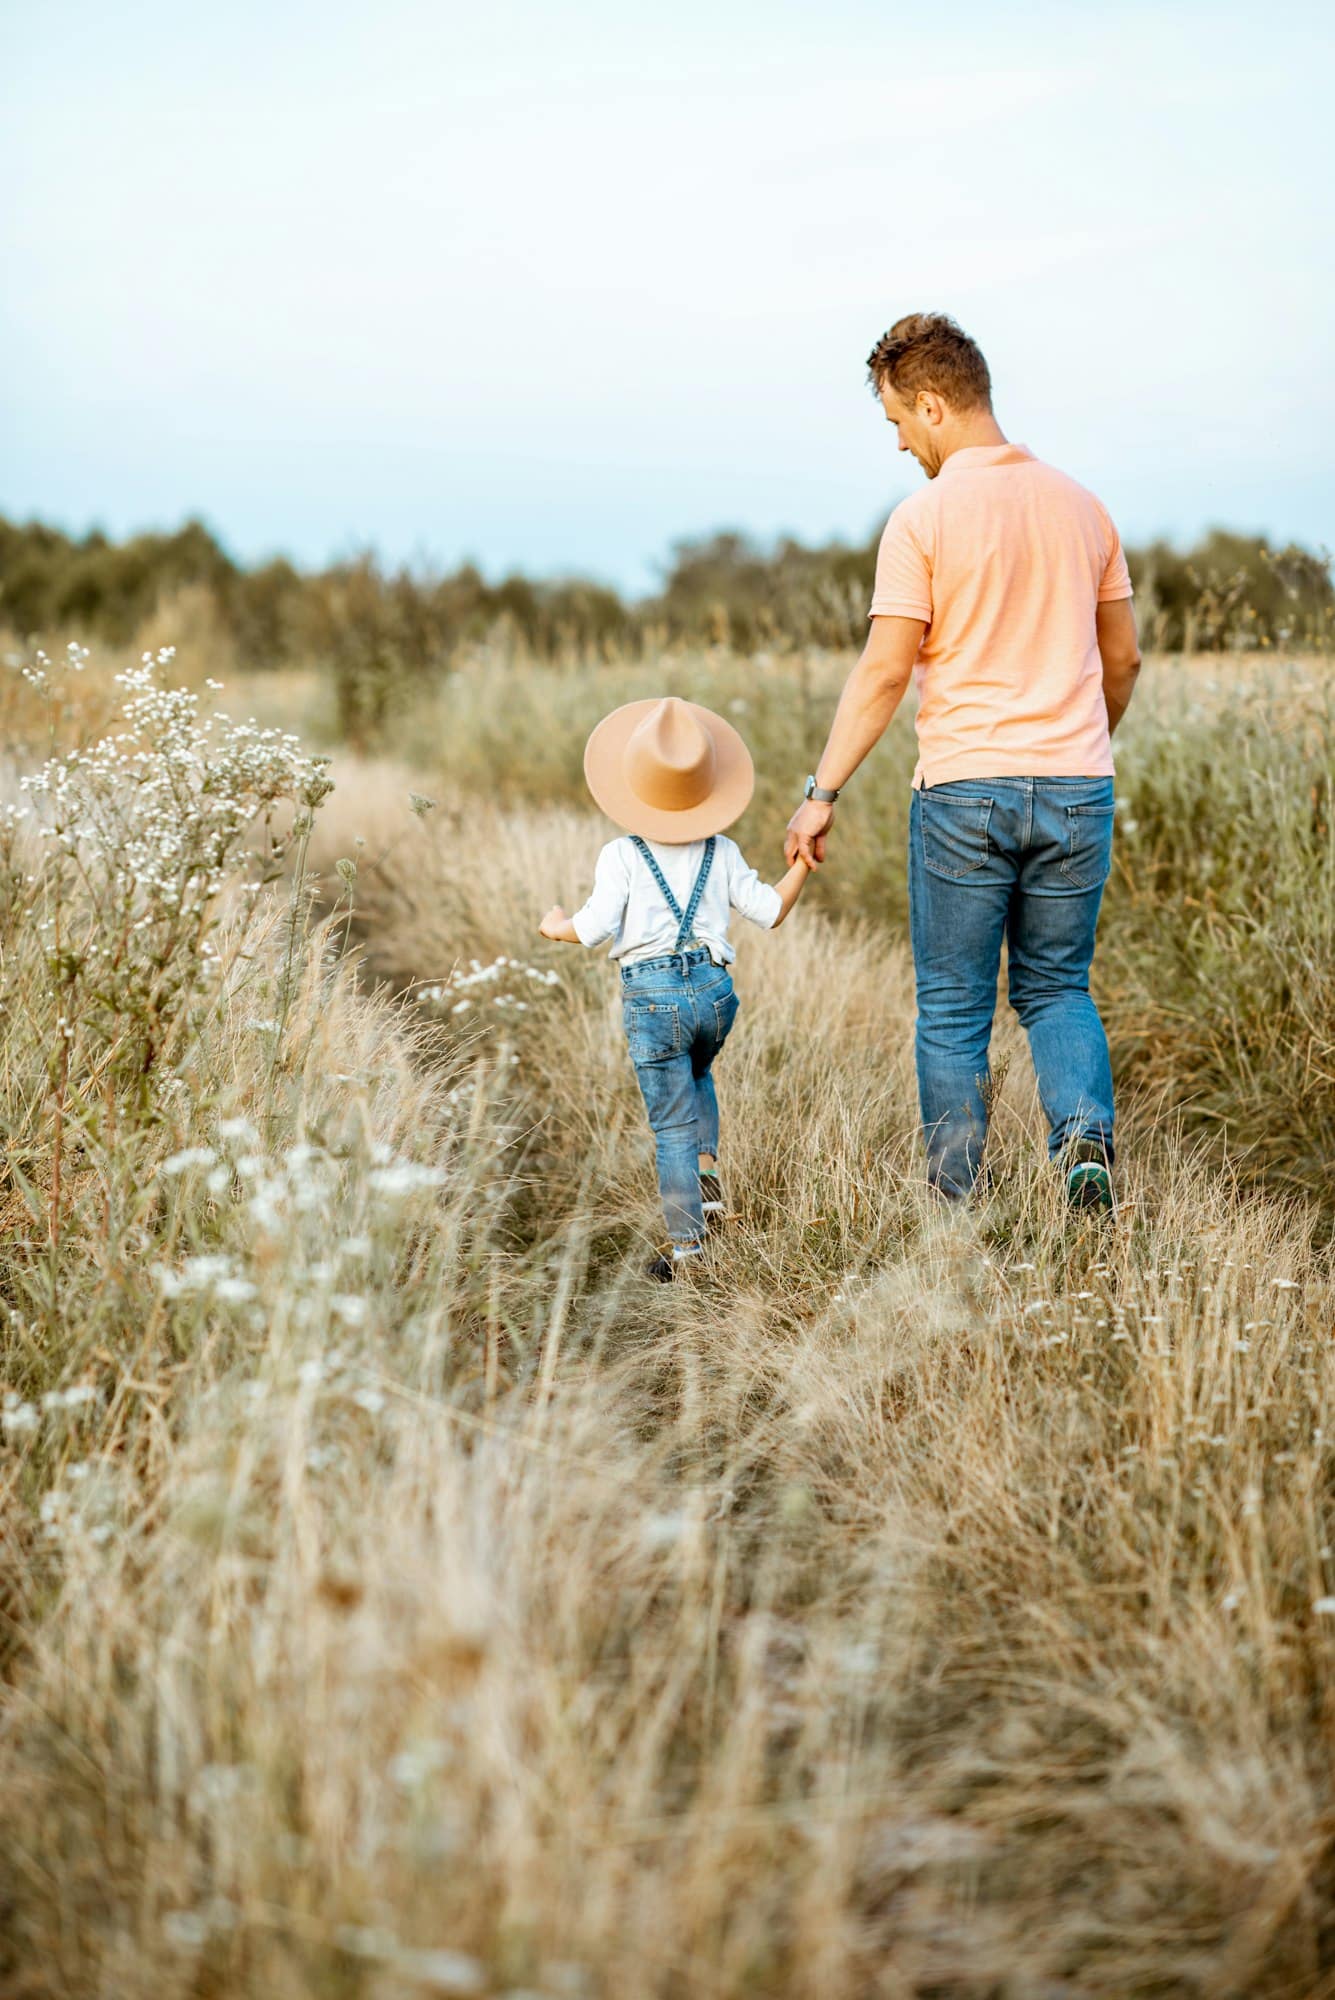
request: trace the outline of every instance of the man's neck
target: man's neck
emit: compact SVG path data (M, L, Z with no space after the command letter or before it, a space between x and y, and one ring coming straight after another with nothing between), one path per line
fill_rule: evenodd
M948 440L943 440L942 464L958 450L982 446L989 447L1007 444L1008 440L992 412L976 412L954 420Z

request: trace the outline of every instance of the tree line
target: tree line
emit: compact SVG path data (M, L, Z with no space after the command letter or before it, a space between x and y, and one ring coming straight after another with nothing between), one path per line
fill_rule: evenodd
M538 659L637 655L671 645L720 645L742 652L856 645L864 630L877 540L808 546L789 538L767 548L741 532L726 531L674 544L657 593L635 600L589 579L536 580L517 573L490 583L472 563L444 573L383 565L371 553L307 571L281 557L249 566L237 562L202 521L116 541L96 530L79 538L39 522L17 523L0 518L0 625L21 639L78 637L123 646L182 591L206 592L214 618L242 661L253 668L321 658L337 673L395 675L443 667L476 642L503 642ZM1335 627L1330 558L1292 544L1275 548L1265 536L1213 529L1189 550L1160 541L1128 550L1144 642L1171 651L1325 648Z

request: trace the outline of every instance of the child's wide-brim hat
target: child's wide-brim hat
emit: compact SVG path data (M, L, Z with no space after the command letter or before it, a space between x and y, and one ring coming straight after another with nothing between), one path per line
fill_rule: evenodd
M755 789L752 759L739 733L719 716L697 704L669 697L635 701L613 711L596 726L585 747L584 770L591 794L607 816L633 834L670 843L684 843L721 832L742 815Z

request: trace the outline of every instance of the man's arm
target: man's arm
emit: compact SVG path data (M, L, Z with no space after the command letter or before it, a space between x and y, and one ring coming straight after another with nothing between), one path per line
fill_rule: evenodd
M815 773L821 789L841 789L883 735L906 692L925 627L925 621L902 616L880 615L871 618L868 639L844 686L825 748ZM814 867L824 860L827 834L834 818L834 806L809 799L802 804L789 823L784 852L790 865L800 856Z
M1129 704L1140 668L1141 660L1133 600L1127 597L1099 603L1096 608L1096 634L1103 672L1103 690L1110 734L1115 730Z

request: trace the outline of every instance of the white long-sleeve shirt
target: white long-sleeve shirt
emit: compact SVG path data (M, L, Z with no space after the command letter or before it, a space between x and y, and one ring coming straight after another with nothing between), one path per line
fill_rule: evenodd
M627 835L604 845L597 861L594 886L587 901L571 920L579 940L590 948L612 938L610 959L631 962L673 953L679 927L647 864ZM777 923L782 907L778 889L762 882L731 838L716 835L714 858L694 923L694 932L716 963L729 964L736 955L727 935L732 909L765 930ZM686 910L704 854L704 840L683 844L647 843L682 911Z

